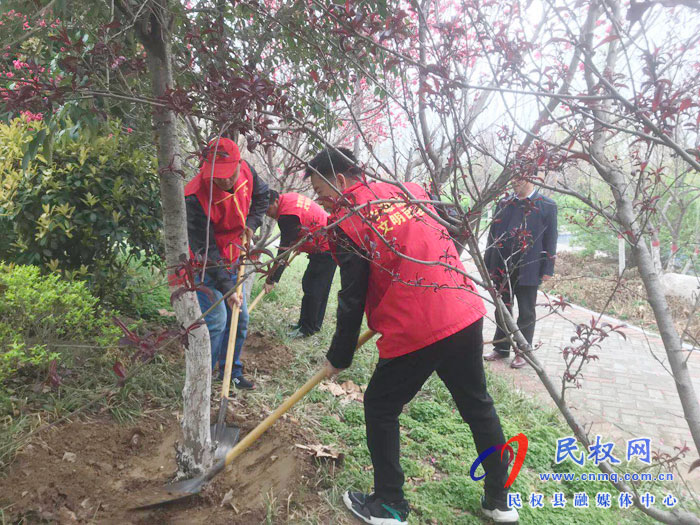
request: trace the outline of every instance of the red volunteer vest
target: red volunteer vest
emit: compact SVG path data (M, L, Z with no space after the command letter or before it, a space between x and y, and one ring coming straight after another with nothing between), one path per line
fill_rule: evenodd
M365 310L369 327L382 335L377 343L381 358L392 358L418 350L458 332L483 317L486 313L483 302L470 279L452 269L412 261L398 255L395 251L413 259L430 263L444 263L465 271L446 229L417 206L401 203L373 203L352 214L348 208L343 208L331 217L330 222L346 217L339 225L343 232L361 249L371 256L370 271ZM405 200L406 196L400 188L390 184L360 182L347 189L343 194L352 207L378 200ZM430 200L425 191L418 184L406 183L406 187L416 200Z
M224 260L230 264L234 263L238 258L247 216L251 205L253 187L253 177L250 169L246 161L241 161L239 175L232 192L221 190L208 179L203 178L201 173L194 177L185 187L185 196L196 195L205 213L208 214L213 225L213 235L220 253ZM210 190L212 199L210 212L209 207Z
M280 194L277 218L282 215L293 215L299 217L301 225L301 231L298 240L306 236L308 240L297 249L301 252L312 253L330 251L327 235L322 229L326 227L329 215L322 207L307 197L298 193L290 192L291 193Z

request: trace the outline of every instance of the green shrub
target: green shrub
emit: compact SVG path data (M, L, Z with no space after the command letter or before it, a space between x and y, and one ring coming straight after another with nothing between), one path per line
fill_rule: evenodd
M49 350L53 343L60 341L81 341L97 339L100 344L115 344L119 334L118 330L97 306L97 300L86 287L85 283L68 281L55 274L42 275L37 266L0 265L0 383L17 372L30 373L44 372L52 360L60 358L60 353Z
M159 265L154 264L153 260L145 257L132 257L123 265L124 271L121 277L121 287L116 288L103 298L103 304L108 307L131 317L145 319L162 321L167 320L159 312L159 310L171 310L170 293L165 276Z
M152 149L136 143L128 133L123 133L118 122L106 123L100 136L82 134L78 124L62 131L23 168L23 160L34 138L46 133L45 124L17 119L8 124L0 123L0 224L7 238L0 244L0 260L40 266L44 270L61 271L69 278L87 278L96 294L104 297L124 288L125 273L131 257L150 258L158 262L161 249L161 218L158 177Z

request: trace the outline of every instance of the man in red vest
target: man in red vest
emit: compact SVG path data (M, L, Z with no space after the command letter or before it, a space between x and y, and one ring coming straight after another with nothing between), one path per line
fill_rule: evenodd
M303 295L299 322L293 327L292 337L307 337L321 330L328 298L335 272L336 265L331 254L325 230L329 214L320 206L304 195L292 192L281 194L271 189L267 215L277 220L281 235L278 256L302 240L305 240L296 250L308 254L309 262L302 280ZM284 261L273 268L265 284L265 290L268 294L279 280L286 266Z
M364 396L367 441L373 465L375 491L370 494L347 491L342 499L353 514L367 523L389 525L406 524L409 510L403 491L404 475L399 462L399 414L435 370L449 390L464 420L470 426L478 454L505 441L498 416L487 390L482 360L484 304L464 270L446 229L412 201L430 201L426 192L417 184L405 183L406 192L391 183L367 183L350 150L330 148L322 151L309 162L306 173L325 208L333 211L328 223L344 219L329 234L341 275L336 331L327 355L326 369L330 377L350 366L365 312L370 328L381 335L378 341L379 360ZM518 512L507 505L507 455L491 454L484 459L485 491L481 504L484 512L498 523L517 522ZM435 214L433 206L424 205L426 209Z
M235 287L237 279L236 269L244 234L250 239L253 233L261 224L268 202L268 186L248 163L241 158L238 146L229 138L221 138L217 143L216 139L209 143L200 172L185 186L185 196L190 252L203 259L206 255L207 267L203 284L212 291L211 296L198 290L197 294L202 311L209 309L214 302ZM253 383L243 377L243 366L240 360L241 351L247 335L248 315L245 298L233 293L205 317L211 340L212 371L219 362L219 380L223 378L232 307L237 306L241 308L236 335L232 381L237 388L248 389L254 388Z

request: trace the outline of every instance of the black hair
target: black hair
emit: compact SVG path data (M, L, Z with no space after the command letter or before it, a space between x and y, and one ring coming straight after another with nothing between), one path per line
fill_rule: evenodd
M314 173L319 174L325 178L330 178L334 179L336 175L341 173L346 176L357 177L361 174L361 169L357 166L357 162L353 154L348 148L342 147L328 147L317 154L312 160L308 162L304 178L308 178Z
M269 189L268 195L269 201L269 205L273 204L274 202L278 200L280 195L277 191L273 189Z

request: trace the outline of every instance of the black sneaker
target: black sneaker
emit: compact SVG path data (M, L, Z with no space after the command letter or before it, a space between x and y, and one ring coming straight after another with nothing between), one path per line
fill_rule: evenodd
M507 503L487 496L488 495L483 495L481 501L482 510L485 515L490 518L496 523L513 524L517 524L519 519L519 515L516 509L508 507Z
M253 383L242 376L238 376L240 377L235 377L231 380L236 388L246 390L254 389L255 387Z
M307 338L314 334L312 334L304 331L299 328L296 329L291 331L287 334L288 336L289 337L293 339L306 338Z
M366 523L373 525L407 525L407 518L410 511L408 503L406 500L391 503L385 501L374 494L366 494L359 492L346 491L343 496L343 500L347 508L358 518Z

